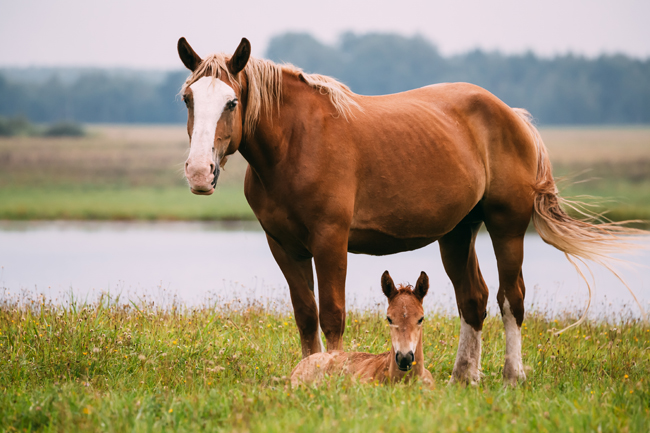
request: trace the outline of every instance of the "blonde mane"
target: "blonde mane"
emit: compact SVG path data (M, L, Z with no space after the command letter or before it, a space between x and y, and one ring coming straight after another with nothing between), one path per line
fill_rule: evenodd
M279 109L282 98L282 73L286 72L299 78L311 87L328 96L338 115L348 119L352 114L353 107L362 110L353 97L354 93L345 85L330 77L317 74L306 74L301 69L290 64L279 65L271 61L251 57L248 62L243 72L246 79L248 94L244 124L244 135L250 138L254 132L262 112L267 116L270 116L274 105ZM199 66L187 79L181 89L181 94L189 86L201 78L207 76L215 78L221 78L222 71L225 71L236 92L241 90L242 83L228 71L227 62L230 57L223 54L211 54L205 58Z

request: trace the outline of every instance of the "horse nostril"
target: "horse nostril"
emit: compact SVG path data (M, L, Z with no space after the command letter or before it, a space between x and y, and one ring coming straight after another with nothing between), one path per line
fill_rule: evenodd
M397 365L398 365L399 369L405 371L410 369L413 363L414 359L414 355L412 351L409 351L406 355L401 352L397 352L395 356L395 360Z
M210 172L213 173L215 172L215 167L216 167L214 163L210 163Z

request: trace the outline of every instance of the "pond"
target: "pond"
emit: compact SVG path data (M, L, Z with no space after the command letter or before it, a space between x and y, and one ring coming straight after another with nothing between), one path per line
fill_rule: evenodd
M120 295L122 299L155 301L159 304L179 302L190 306L208 302L231 302L255 300L273 308L290 308L288 288L282 274L270 254L264 234L257 223L214 223L52 222L34 223L0 222L0 296L18 296L20 292L41 293L62 303L72 294L77 298L92 301L102 292ZM346 301L349 308L363 309L386 305L379 282L382 271L389 270L396 283L414 283L422 269L428 273L432 285L424 304L427 310L457 314L452 286L443 269L437 243L419 250L382 257L349 254ZM527 289L526 306L550 315L565 311L580 314L588 300L588 288L561 252L546 244L535 234L529 234L525 243L524 275ZM640 317L640 311L626 287L606 270L593 265L596 281L590 316L616 320L622 317ZM627 258L639 266L618 266L622 274L646 309L650 310L650 268L644 265L650 263L650 251L646 249ZM488 233L479 233L476 245L482 272L490 291L490 312L497 313L496 294L498 286L496 263ZM650 237L641 242L650 248Z

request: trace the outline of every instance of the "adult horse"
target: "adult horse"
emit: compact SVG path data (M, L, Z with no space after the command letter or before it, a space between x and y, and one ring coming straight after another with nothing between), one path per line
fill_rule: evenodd
M303 72L295 67L250 57L250 43L244 38L232 56L213 54L201 60L183 37L178 42L179 57L191 73L181 91L188 110L189 155L184 170L193 194L212 195L221 169L230 154L239 151L249 164L245 180L245 195L266 234L272 254L287 279L304 356L323 350L318 327L325 333L328 350L342 349L345 315L345 289L347 252L381 255L416 249L438 240L445 269L454 287L461 320L460 342L451 380L469 382L480 380L481 333L489 293L480 271L474 245L479 228L484 222L493 243L500 278L497 298L506 332L505 379L511 382L525 379L521 356L521 327L524 316L525 287L522 272L524 235L531 219L544 241L575 257L600 260L614 249L616 237L628 230L614 225L596 225L572 219L562 210L544 144L525 110L513 109L482 88L467 83L439 84L393 95L359 96L332 78ZM318 280L319 306L314 296L313 259Z

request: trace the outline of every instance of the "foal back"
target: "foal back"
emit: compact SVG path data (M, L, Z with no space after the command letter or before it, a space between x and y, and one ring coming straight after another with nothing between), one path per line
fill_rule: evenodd
M375 382L384 383L389 380L389 362L390 352L375 355L361 352L346 352L335 350L335 351L316 353L302 360L294 369L291 374L291 382L293 387L302 383L306 384L317 383L323 380L326 376L337 375L344 375L353 377L362 383Z

